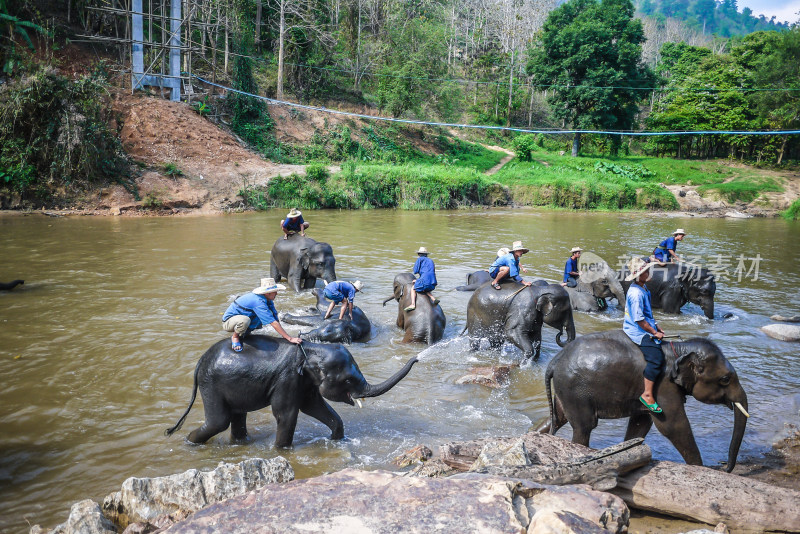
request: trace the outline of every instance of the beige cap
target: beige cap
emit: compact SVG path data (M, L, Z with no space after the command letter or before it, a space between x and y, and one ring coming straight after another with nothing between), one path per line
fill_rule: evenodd
M686 233L683 228L679 228L672 234L673 236L678 235L686 235Z
M529 249L528 249L524 247L523 248L522 241L514 241L512 245L511 252L520 251L524 252L523 253L523 254L529 252Z
M264 294L276 292L280 290L284 290L287 288L281 284L277 284L274 279L275 278L261 278L261 286L256 288L252 290L253 293L258 294Z
M632 281L638 278L642 274L655 265L651 262L646 262L638 257L633 257L627 264L628 269L630 274L624 279L627 281Z
M428 254L428 250L423 246L421 246L417 252L417 254Z
M287 217L289 218L293 218L298 217L302 215L301 211L296 208L292 208L288 214Z
M506 247L501 247L497 252L497 257L501 257L504 256L510 252L510 250Z
M363 283L359 280L354 281L352 284L357 291L361 291L363 287Z
M580 252L584 251L583 250L582 248L578 247L574 247L571 249L571 253Z

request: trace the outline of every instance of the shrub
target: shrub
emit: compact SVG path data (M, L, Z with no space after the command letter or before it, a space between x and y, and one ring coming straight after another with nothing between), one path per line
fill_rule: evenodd
M535 136L531 134L526 134L515 137L513 141L513 146L518 158L522 161L532 161L533 158L532 153L536 150L539 145Z
M793 202L788 209L781 213L783 217L789 220L797 220L800 216L800 199Z

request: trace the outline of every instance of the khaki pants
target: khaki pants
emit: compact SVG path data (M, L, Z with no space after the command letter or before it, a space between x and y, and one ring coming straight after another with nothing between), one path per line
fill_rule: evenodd
M229 332L235 332L241 336L247 333L251 320L249 317L242 315L234 315L222 323L223 329Z

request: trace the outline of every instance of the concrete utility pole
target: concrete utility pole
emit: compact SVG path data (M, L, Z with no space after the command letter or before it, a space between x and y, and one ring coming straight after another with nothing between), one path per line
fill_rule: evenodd
M150 66L145 72L144 63L144 45L153 43L145 43L143 29L143 0L132 0L132 41L131 45L132 63L132 91L147 86L167 87L171 89L171 101L180 101L181 89L181 73L180 69L181 51L182 0L170 0L170 27L167 40L165 39L158 53L163 54L165 48L169 50L169 74L151 74ZM156 64L155 60L152 64Z

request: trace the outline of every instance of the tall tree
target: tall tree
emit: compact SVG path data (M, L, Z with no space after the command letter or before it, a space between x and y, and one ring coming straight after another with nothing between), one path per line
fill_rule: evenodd
M540 37L529 54L528 72L538 84L553 84L553 94L549 99L555 116L576 129L604 128L611 129L629 129L633 126L639 103L650 94L636 88L651 87L654 82L654 74L642 61L642 46L644 33L641 22L634 18L634 8L630 0L570 0L549 14ZM577 156L580 151L581 135L576 133L573 140L572 155ZM612 151L620 145L616 135L612 141Z

